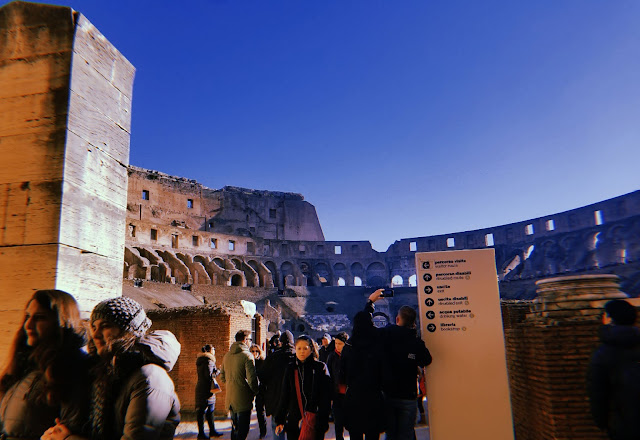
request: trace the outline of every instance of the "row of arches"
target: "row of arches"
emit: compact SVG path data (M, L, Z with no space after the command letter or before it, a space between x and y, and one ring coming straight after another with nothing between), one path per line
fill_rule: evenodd
M296 264L290 261L285 261L278 265L274 260L261 261L256 259L243 260L239 257L226 258L219 256L192 255L165 249L158 250L141 247L133 247L125 246L124 278L138 278L162 282L221 285L247 287L271 287L284 288L294 286L385 286L389 284L387 267L381 262L372 262L365 267L360 261L349 264L339 262L332 265L327 262L303 262Z

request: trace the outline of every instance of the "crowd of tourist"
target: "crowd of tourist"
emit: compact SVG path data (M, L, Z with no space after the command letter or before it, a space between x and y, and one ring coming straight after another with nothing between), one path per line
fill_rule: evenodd
M223 360L221 379L226 383L226 409L231 412L232 427L231 440L245 440L249 431L251 407L254 399L261 439L267 436L267 416L271 418L271 430L275 440L322 440L329 427L329 421L334 420L336 440L343 440L345 428L353 440L376 440L384 431L389 440L415 440L414 426L419 411L424 422L424 382L419 386L420 378L424 377L424 367L431 363L431 355L416 332L417 312L409 306L400 307L395 325L377 329L373 323L374 304L381 295L382 288L371 294L364 310L354 316L352 337L343 331L333 337L326 333L318 344L306 334L295 338L289 330L273 337L267 343L266 358L258 344L252 344L249 331L239 331L231 348ZM199 439L209 439L199 423Z
M57 290L40 290L27 302L22 323L13 341L7 366L0 376L0 430L2 439L80 440L125 439L172 439L180 419L180 405L169 373L179 357L180 344L171 332L151 329L151 322L141 305L131 298L119 297L99 302L91 313L89 330L85 331L75 299L67 293ZM245 440L249 432L250 415L255 403L260 438L267 437L267 416L271 417L271 430L275 439L316 440L323 439L331 420L335 422L336 439L341 440L345 428L353 439L377 439L383 431L389 439L413 440L417 410L417 371L431 362L431 356L416 332L416 311L410 307L401 307L395 325L380 329L375 327L371 317L381 289L371 295L365 309L354 316L352 336L342 332L335 336L325 335L321 348L307 335L295 337L287 330L268 341L266 357L258 344L252 344L250 331L239 331L219 367L212 344L205 344L196 360L197 379L195 401L199 440L222 436L215 428L214 415L216 395L221 389L218 378L225 388L225 408L230 411L232 424L231 440ZM209 429L205 434L205 419Z

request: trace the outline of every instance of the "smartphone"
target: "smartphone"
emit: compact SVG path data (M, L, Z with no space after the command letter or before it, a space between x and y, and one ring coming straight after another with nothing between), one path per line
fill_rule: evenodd
M394 290L390 288L385 288L380 296L382 298L394 297Z

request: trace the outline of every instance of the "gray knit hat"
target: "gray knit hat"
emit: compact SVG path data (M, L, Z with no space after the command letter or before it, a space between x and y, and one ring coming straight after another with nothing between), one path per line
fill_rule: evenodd
M114 324L122 330L131 333L138 338L144 336L151 326L152 322L146 315L145 311L139 303L132 299L127 297L117 297L100 302L94 308L91 315L91 322L101 318Z

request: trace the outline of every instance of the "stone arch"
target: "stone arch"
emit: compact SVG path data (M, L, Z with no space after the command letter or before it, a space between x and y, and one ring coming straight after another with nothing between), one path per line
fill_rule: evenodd
M318 278L319 282L322 286L328 286L332 285L332 278L331 273L329 267L326 263L321 262L316 264L314 268L314 272Z
M351 274L355 277L359 277L360 279L364 279L365 277L365 272L364 268L362 264L358 262L354 262L356 263L351 264L350 270Z
M383 263L379 262L373 262L367 267L366 276L368 286L375 286L373 287L383 286L388 284L387 277L387 273L386 268Z
M229 285L231 286L244 287L245 285L244 281L245 281L243 276L237 273L231 276L229 280Z
M243 264L241 260L237 258L234 258L230 260L232 261L234 265L237 270L243 270Z
M260 273L260 268L258 263L254 260L249 260L245 263L257 274L258 274L258 285L255 287L264 287L264 283L263 278Z
M283 287L290 286L296 286L295 280L295 276L294 267L292 263L288 261L284 261L280 267L283 283Z
M301 262L299 267L301 272L305 277L307 281L307 286L313 286L316 284L313 275L311 268L311 266L308 262L304 261L302 262Z
M219 257L217 257L212 260L212 263L216 264L220 269L225 269L225 264L223 259Z
M333 268L334 276L336 279L336 285L340 286L342 285L342 286L346 285L346 280L348 279L348 275L347 268L343 263L337 262L339 263L334 264ZM340 284L341 279L343 284Z
M354 286L362 286L363 284L362 278L361 278L358 276L354 276L353 283Z
M283 287L281 281L280 283L279 273L276 264L272 261L266 261L264 264L267 269L271 272L272 278L274 285L274 287L279 288Z
M410 276L408 280L409 287L416 287L417 285L417 276L418 275L414 274Z
M402 287L404 283L403 277L399 275L394 275L391 280L391 283L392 287Z

